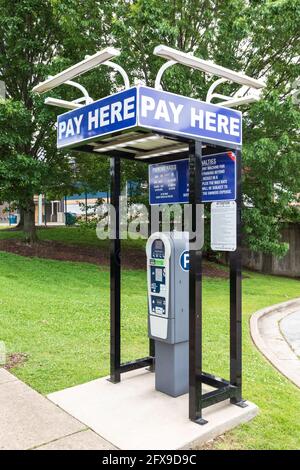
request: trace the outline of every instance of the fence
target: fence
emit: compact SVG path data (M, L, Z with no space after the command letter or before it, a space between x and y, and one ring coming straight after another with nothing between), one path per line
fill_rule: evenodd
M289 224L284 228L282 230L282 239L289 244L289 249L286 255L281 258L269 254L259 253L246 249L243 250L243 266L257 271L272 274L289 276L290 277L300 277L300 224Z

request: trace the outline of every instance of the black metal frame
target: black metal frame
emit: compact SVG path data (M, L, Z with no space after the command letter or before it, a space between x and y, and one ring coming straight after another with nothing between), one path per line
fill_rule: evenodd
M239 406L246 406L242 398L242 350L241 337L242 333L241 316L242 283L241 272L241 204L242 200L241 185L241 150L235 150L236 158L237 184L237 250L230 255L230 381L202 372L202 250L190 250L189 297L189 418L200 424L207 423L202 417L202 409L229 398L230 402ZM121 247L119 219L120 173L121 157L132 159L132 155L121 153L114 151L111 155L110 175L111 179L111 203L115 206L116 218L116 233L115 239L111 240L110 259L110 279L111 283L110 298L111 303L110 312L110 380L114 383L120 382L122 373L149 366L151 371L155 369L155 355L154 342L149 340L149 356L126 363L121 363L121 346L120 335L121 313ZM226 151L229 147L206 145L204 149L201 142L173 137L177 139L189 143L189 202L192 206L192 219L191 230L195 231L196 216L196 204L201 203L202 173L201 159L203 155ZM156 158L141 161L146 164L174 160L174 156ZM202 389L202 384L211 385L215 390L203 394ZM177 159L186 158L187 153L177 155Z
M154 367L154 342L149 339L149 353L153 355L151 356L124 363L121 363L121 251L120 228L120 222L119 218L120 210L119 204L121 191L121 157L119 155L111 157L110 163L110 170L111 192L110 201L115 209L115 235L110 242L110 381L114 383L120 382L122 373L149 366L152 371Z

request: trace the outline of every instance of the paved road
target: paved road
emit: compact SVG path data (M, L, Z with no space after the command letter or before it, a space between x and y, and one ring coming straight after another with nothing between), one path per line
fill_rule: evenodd
M300 298L268 307L254 313L250 320L250 329L252 338L256 346L273 365L285 376L300 388Z
M285 338L295 353L300 359L300 310L292 313L287 316L281 320L280 324L280 328Z

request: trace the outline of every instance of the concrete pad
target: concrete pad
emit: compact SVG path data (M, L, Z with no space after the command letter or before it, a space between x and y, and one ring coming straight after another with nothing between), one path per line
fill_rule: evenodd
M18 380L14 375L10 373L6 370L4 368L0 368L0 386L3 383L14 381L16 381Z
M113 450L117 449L114 446L103 439L91 430L84 430L72 435L64 437L37 448L35 450Z
M174 398L156 391L154 387L154 374L144 369L122 374L122 381L117 384L112 384L105 378L96 380L58 392L50 394L48 398L120 449L127 450L170 450L184 448L203 443L242 423L250 420L257 414L258 409L254 404L248 403L249 407L241 408L230 404L229 400L205 409L203 415L208 421L207 425L201 426L192 422L188 418L188 395Z
M0 449L8 449L21 450L35 447L86 428L84 425L65 413L48 400L19 380L11 380L0 385ZM5 378L6 374L2 372L1 376Z

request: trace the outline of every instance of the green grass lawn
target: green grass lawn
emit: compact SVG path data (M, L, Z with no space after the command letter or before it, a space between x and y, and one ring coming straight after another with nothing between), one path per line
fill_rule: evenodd
M31 258L0 252L0 279L1 285L0 308L0 340L5 341L9 352L19 352L28 354L28 362L12 371L21 379L44 394L103 376L109 373L109 272L106 268L84 263L73 263ZM243 282L243 335L244 397L256 403L260 409L259 417L227 434L225 440L215 446L222 448L271 449L300 449L300 391L281 375L261 356L252 343L249 333L249 319L251 314L262 307L300 296L300 281L249 273ZM229 330L229 291L227 279L204 279L204 366L206 371L228 377ZM125 270L123 274L122 297L122 361L145 356L148 348L147 331L146 278L144 271Z
M108 240L100 240L98 239L94 228L83 228L79 226L52 226L48 227L39 227L37 230L39 240L45 240L58 242L68 244L89 246L103 248L108 246ZM12 230L8 228L2 228L0 231L0 240L5 239L10 239L15 238L20 239L24 238L24 232ZM122 242L124 248L144 249L147 240L142 239L132 240L134 239L124 239Z

